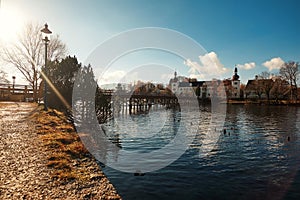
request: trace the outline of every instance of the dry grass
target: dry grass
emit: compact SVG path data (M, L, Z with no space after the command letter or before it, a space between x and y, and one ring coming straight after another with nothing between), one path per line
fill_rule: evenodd
M47 164L48 167L51 167L57 169L65 170L69 171L71 170L71 166L68 164L71 162L65 159L60 159L58 160L50 160Z
M72 143L71 144L66 146L66 151L64 151L73 157L71 158L80 158L85 157L88 153L87 149L84 146L81 141L77 141Z
M63 113L56 110L43 111L41 107L38 112L37 112L32 115L37 123L36 127L42 141L45 147L49 149L49 154L47 166L54 169L52 175L53 179L68 181L76 179L80 181L87 181L89 177L83 170L78 167L78 159L83 158L89 156L88 152L82 143L78 135L73 128L72 124L68 123L66 117Z

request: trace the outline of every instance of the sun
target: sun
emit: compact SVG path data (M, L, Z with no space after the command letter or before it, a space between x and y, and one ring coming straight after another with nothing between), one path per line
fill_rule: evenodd
M22 28L22 20L20 15L15 11L11 9L7 9L4 7L0 7L0 42L5 42L3 43L15 41L19 32Z

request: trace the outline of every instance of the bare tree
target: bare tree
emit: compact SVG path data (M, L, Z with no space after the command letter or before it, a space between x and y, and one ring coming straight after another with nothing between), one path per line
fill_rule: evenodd
M274 84L274 82L271 78L270 80L271 75L270 72L266 71L264 71L258 76L262 78L261 79L257 81L261 82L259 84L262 90L265 94L267 96L267 100L270 100L270 92Z
M255 80L254 86L254 90L256 94L259 98L260 99L261 99L262 95L264 92L263 85L261 84L261 80Z
M279 76L275 76L277 77L274 77L274 83L272 88L270 92L276 101L278 101L280 99L284 99L289 90L288 85L290 84L287 81L282 79L283 78Z
M0 71L0 83L9 83L9 82L6 77L7 77L7 76L6 72L5 72L1 70Z
M259 76L263 79L270 79L271 74L269 73L271 72L265 71L261 72L261 74Z
M299 76L300 72L299 71L299 64L298 62L290 61L291 62L284 63L282 67L280 69L280 74L285 80L289 82L290 85L291 97L292 100L294 96L297 100L297 83Z
M19 35L18 41L14 43L9 46L2 48L2 59L6 62L11 64L17 68L21 72L32 87L34 100L37 100L38 82L39 84L41 66L45 65L44 61L45 51L41 33L42 25L38 24L29 23L25 27L22 35ZM58 60L64 57L66 53L66 45L61 42L58 35L52 37L48 47L48 54L47 56L48 60Z
M264 79L262 83L262 88L267 97L267 100L270 100L271 90L274 85L274 81L271 79Z

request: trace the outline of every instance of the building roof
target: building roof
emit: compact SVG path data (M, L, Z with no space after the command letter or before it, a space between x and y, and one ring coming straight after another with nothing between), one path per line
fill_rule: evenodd
M245 90L252 90L259 86L266 86L264 85L272 84L274 81L271 79L256 79L252 80L248 80L247 85L246 84Z
M206 82L204 81L193 81L195 82L190 82L193 88L194 87L198 87L199 85L199 87L204 86L202 85Z
M190 87L190 83L188 82L179 82L179 87Z

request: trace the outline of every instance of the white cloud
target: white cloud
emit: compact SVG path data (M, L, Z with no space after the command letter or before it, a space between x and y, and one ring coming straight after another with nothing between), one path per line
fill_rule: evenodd
M284 63L284 61L279 57L275 58L273 58L269 61L264 62L262 65L269 69L269 71L271 71L275 69L280 69L280 68Z
M255 62L251 62L243 64L238 64L237 67L245 70L250 70L254 68L255 68L256 65Z
M195 74L200 71L201 67L199 64L199 63L191 61L190 59L186 59L188 60L184 61L184 64L189 67L190 67L189 71L187 71L191 74Z
M189 67L190 67L189 72L191 77L195 77L203 79L208 79L218 77L222 74L223 74L228 71L220 61L216 53L214 52L210 52L199 56L199 62L188 59L183 63Z
M115 83L119 83L121 80L126 74L126 72L121 70L118 70L109 72L104 73L101 77L98 77L98 83L99 85L103 85Z

